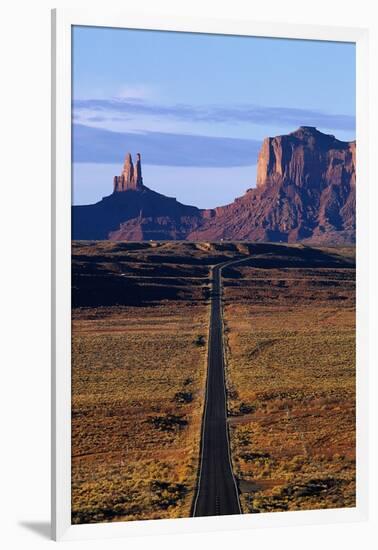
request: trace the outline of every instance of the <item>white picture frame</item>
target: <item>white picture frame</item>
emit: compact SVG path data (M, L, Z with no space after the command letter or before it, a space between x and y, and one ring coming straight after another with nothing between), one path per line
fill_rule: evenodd
M368 510L368 311L367 284L368 262L368 206L369 202L368 153L368 61L369 37L367 29L254 22L240 19L226 21L218 19L150 17L133 13L91 9L87 11L77 10L53 10L52 15L52 257L52 531L54 540L72 540L117 537L164 533L181 533L233 529L254 529L259 527L300 525L360 521L367 518ZM107 523L80 525L71 525L71 223L71 28L76 25L126 28L300 39L351 42L356 42L357 84L356 127L357 151L357 324L357 504L355 508L307 511L266 513L249 515Z

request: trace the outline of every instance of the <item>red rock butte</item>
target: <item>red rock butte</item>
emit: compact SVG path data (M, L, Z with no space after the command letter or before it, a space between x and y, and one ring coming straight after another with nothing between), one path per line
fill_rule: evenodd
M131 154L127 153L124 163L122 174L114 177L114 188L113 192L122 192L130 190L141 190L143 187L143 182L141 164L141 157L140 153L137 153L136 158L135 167L133 163Z
M73 239L86 240L107 239L120 241L161 240L218 241L222 240L260 242L302 242L335 245L354 244L356 231L356 142L341 141L310 126L301 126L297 130L286 135L267 137L263 142L257 162L257 184L229 204L210 209L202 209L180 203L175 199L154 191L143 184L140 153L136 155L135 166L130 153L126 155L122 174L115 177L113 193L95 204L73 206Z

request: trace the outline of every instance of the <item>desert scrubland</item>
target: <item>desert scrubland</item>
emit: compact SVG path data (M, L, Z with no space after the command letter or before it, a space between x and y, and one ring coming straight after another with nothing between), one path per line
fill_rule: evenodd
M74 523L188 516L197 473L203 394L206 372L208 305L202 297L202 282L191 284L182 265L157 266L166 277L159 286L157 274L147 275L153 268L138 251L134 256L122 247L99 244L74 246L74 305L82 303L73 309L72 428L72 502ZM168 277L176 276L181 272L185 283L176 289ZM178 298L181 286L190 297Z
M72 260L72 522L77 523L183 517L189 517L197 480L202 418L206 378L211 266L232 259L251 257L247 262L224 270L224 316L228 418L233 466L241 497L243 512L308 509L355 505L355 310L354 249L238 243L142 243L78 241L73 243Z
M302 247L285 247L277 245L276 249L270 247L257 249L253 259L225 273L225 335L227 359L229 422L234 469L241 493L241 503L244 512L259 512L344 507L353 507L355 503L355 274L353 249L313 249Z
M209 282L210 266L238 253L238 247L183 243L119 243L86 241L73 243L72 258L73 313L72 323L72 518L74 523L177 517L189 517L197 476L200 438L207 365L207 341L209 317Z

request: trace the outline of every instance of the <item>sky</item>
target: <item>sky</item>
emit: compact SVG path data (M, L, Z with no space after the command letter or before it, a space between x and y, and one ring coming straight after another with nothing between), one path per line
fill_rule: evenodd
M176 198L182 202L206 208L227 204L255 185L257 155L264 137L294 132L300 125L311 125L344 141L355 140L355 45L347 43L295 40L89 27L73 27L73 76L72 97L73 133L73 203L78 204L94 203L112 192L113 176L121 173L125 153L141 153L144 183L147 187Z

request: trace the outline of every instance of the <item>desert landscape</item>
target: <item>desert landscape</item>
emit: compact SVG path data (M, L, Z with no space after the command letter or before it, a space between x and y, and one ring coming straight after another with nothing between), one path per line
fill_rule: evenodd
M256 248L251 261L225 273L225 329L227 352L227 385L232 454L244 513L348 507L355 507L355 285L354 248L324 249L262 245Z
M71 166L72 314L72 523L77 524L203 517L356 507L356 379L356 167L359 145L356 141L356 43L207 33L173 32L74 25L72 29Z
M355 506L354 409L354 249L244 243L199 243L177 242L128 243L127 242L73 242L72 393L72 522L77 523L184 517L190 517L198 481L202 424L206 386L212 266L243 258L243 263L223 268L223 302L227 409L232 463L243 513L283 510Z
M142 163L141 154L137 152L134 165L130 152L126 154L121 175L113 177L113 192L94 204L73 206L73 239L80 240L147 241L183 240L201 242L241 241L254 242L305 242L309 244L334 245L355 245L356 155L356 141L344 142L311 126L302 126L286 135L264 138L257 159L256 185L247 189L243 195L236 198L231 204L219 205L211 209L200 209L194 206L180 203L176 198L164 195L147 186L142 175Z
M207 317L208 306L204 294L207 270L194 264L188 273L185 258L176 258L164 247L145 245L114 245L110 243L76 243L73 248L73 383L72 423L73 431L72 519L74 523L188 516L197 473L203 392L206 375Z

